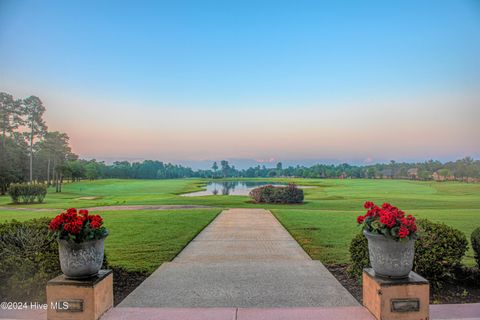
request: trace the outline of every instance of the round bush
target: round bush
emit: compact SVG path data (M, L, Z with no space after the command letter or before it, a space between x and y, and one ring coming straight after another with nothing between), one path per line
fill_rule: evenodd
M465 255L468 245L467 238L461 231L441 223L434 223L425 219L420 219L418 223L420 238L415 247L415 271L432 281L437 281L452 276L455 268L461 264L462 257Z
M480 227L478 227L472 232L471 237L471 242L474 253L474 255L478 268L480 268Z
M304 195L303 190L298 188L294 184L290 184L285 187L281 187L270 185L265 186L254 189L250 192L250 196L254 202L261 203L278 203L285 204L298 203L302 203L304 199Z
M453 275L454 269L461 264L461 261L467 249L467 240L465 236L461 231L441 223L435 223L425 219L417 220L419 239L416 241L415 248L414 271L435 283ZM359 234L352 239L350 247L351 263L349 267L349 272L354 276L360 276L362 272L363 268L371 266L368 255L368 243L363 234Z

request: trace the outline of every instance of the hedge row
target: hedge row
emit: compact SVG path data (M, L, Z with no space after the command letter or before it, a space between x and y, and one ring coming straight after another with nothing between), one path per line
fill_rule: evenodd
M14 203L20 203L18 202L28 203L32 203L36 201L42 203L47 193L47 187L45 184L41 184L33 183L35 184L24 183L19 184L11 184L8 191L11 198Z
M58 243L50 234L48 228L50 218L41 218L20 222L14 220L10 222L0 223L0 301L31 301L46 302L45 291L47 282L51 279L61 274L58 252ZM103 265L107 269L109 265L105 254Z
M453 276L453 271L461 265L461 261L467 249L468 244L467 239L461 231L441 223L434 223L425 219L421 219L417 221L419 237L415 245L414 271L425 277L434 284ZM362 233L354 237L350 245L351 263L348 271L355 276L360 276L364 268L370 266L368 250L368 241Z
M0 295L1 301L45 301L45 289L47 281L61 273L58 255L58 246L56 241L49 236L48 226L50 219L46 218L42 218L23 222L14 221L6 223L0 224Z
M304 199L304 195L303 190L298 188L293 184L289 184L288 186L284 187L269 185L261 187L254 189L250 192L250 196L254 202L259 203L280 203L284 204L293 203L302 203Z

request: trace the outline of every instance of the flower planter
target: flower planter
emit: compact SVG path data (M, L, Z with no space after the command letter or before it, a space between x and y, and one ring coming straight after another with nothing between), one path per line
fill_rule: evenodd
M396 279L399 278L405 278L409 276L409 274L413 267L414 255L414 249L415 240L407 238L397 241L380 234L374 233L364 230L363 232L368 241L369 256L371 265L377 276Z
M104 241L106 235L101 239L88 241L80 243L64 240L58 240L59 248L59 254L61 269L64 274L69 278L74 279L82 279L92 277L97 275L102 266L104 257Z
M50 231L57 240L59 245L59 256L61 269L67 278L76 279L88 278L97 275L102 266L104 257L104 241L108 234L108 230L103 225L103 219L98 215L90 215L87 209L78 210L73 207L58 215L50 221L49 227Z
M391 278L407 278L413 267L414 253L414 244L417 237L416 230L417 232L416 220L412 215L408 215L403 211L395 207L388 203L383 203L381 208L370 201L364 203L364 208L368 210L366 214L357 217L357 222L363 226L363 232L368 241L368 246L370 263L377 276Z

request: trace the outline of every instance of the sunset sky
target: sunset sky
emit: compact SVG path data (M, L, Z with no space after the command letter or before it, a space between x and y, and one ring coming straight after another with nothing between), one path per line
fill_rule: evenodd
M411 161L433 159L447 160L468 156L480 158L480 2L475 0L389 1L194 1L18 1L0 0L0 90L21 98L32 94L40 97L47 108L45 116L49 129L66 132L70 136L74 152L83 157L102 159L156 159L182 163L226 158L277 162L337 162L370 163L392 159Z

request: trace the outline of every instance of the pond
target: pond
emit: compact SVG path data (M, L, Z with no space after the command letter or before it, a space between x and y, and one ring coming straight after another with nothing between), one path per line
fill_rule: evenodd
M205 186L206 190L199 191L188 193L182 194L182 196L187 197L195 197L216 195L225 196L229 195L232 196L248 196L251 190L259 187L268 185L270 184L274 186L286 186L288 183L279 182L257 181L224 181L220 182L210 182ZM297 186L300 188L309 188L302 186Z
M284 186L288 183L280 183L276 182L274 183L270 182L248 181L225 181L223 182L210 182L205 186L206 190L200 191L184 194L181 196L197 196L220 195L248 195L251 190L258 187L268 185L270 184L276 186Z

